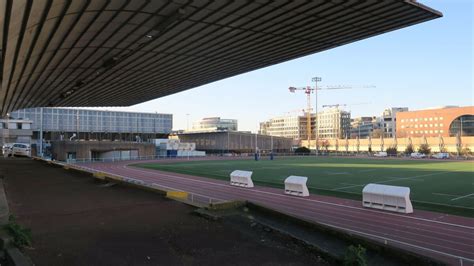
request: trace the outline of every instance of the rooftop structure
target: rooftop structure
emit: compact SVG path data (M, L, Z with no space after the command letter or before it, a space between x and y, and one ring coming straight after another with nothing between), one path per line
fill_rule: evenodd
M238 121L235 119L222 119L219 117L211 117L207 118L204 118L198 121L194 122L191 130L186 130L191 132L200 131L237 131L238 129Z
M57 106L61 107L90 106L128 106L182 91L218 80L311 54L440 17L441 13L414 1L302 1L210 1L112 1L102 0L52 1L0 0L0 84L0 113L4 115L13 110L34 107Z

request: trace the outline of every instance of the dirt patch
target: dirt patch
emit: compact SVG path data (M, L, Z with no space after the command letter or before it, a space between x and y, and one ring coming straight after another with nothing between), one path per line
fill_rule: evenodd
M283 239L264 233L253 234L226 223L210 221L193 214L193 208L178 202L166 199L158 194L122 185L105 186L87 175L50 166L40 162L22 158L0 159L0 167L5 179L5 188L11 213L17 216L18 223L32 229L33 241L33 248L24 250L36 265L155 265L159 264L180 265L326 265L318 257L294 245L288 245Z

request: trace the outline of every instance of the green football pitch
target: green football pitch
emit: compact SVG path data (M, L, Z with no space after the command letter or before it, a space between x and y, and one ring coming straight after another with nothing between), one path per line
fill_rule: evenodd
M374 183L399 186L406 186L411 188L411 199L416 208L462 215L474 217L474 163L470 161L403 160L397 159L377 159L314 157L292 157L280 158L276 157L273 161L265 159L259 161L247 160L182 161L182 162L158 164L140 164L136 166L147 168L225 180L229 180L230 173L234 170L244 170L253 171L252 178L255 184L283 188L284 179L291 175L308 176L308 187L311 193L355 199L361 199L363 187L369 183Z

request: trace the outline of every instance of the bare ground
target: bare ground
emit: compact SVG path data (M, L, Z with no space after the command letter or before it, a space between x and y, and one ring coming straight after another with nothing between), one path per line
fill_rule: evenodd
M5 178L5 188L11 213L15 215L21 225L31 228L33 236L33 247L24 249L36 265L237 265L308 265L327 264L315 255L300 247L286 243L283 238L263 232L251 233L253 229L244 228L226 223L210 221L192 214L193 208L184 204L166 199L159 194L121 185L107 187L85 174L53 167L40 162L24 158L1 158L0 163L0 174Z

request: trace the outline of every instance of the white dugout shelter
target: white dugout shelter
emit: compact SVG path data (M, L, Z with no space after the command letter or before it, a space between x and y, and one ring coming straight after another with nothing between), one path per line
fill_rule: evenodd
M253 188L254 186L253 182L251 178L253 172L251 171L235 170L230 175L230 184L234 186L238 186L242 187Z
M300 196L304 197L309 196L309 192L306 184L307 182L308 177L298 176L290 176L285 179L285 194Z
M408 187L395 186L376 184L369 184L364 187L363 192L363 206L366 207L385 210L396 212L405 213L413 213L413 208L410 199L410 188Z

